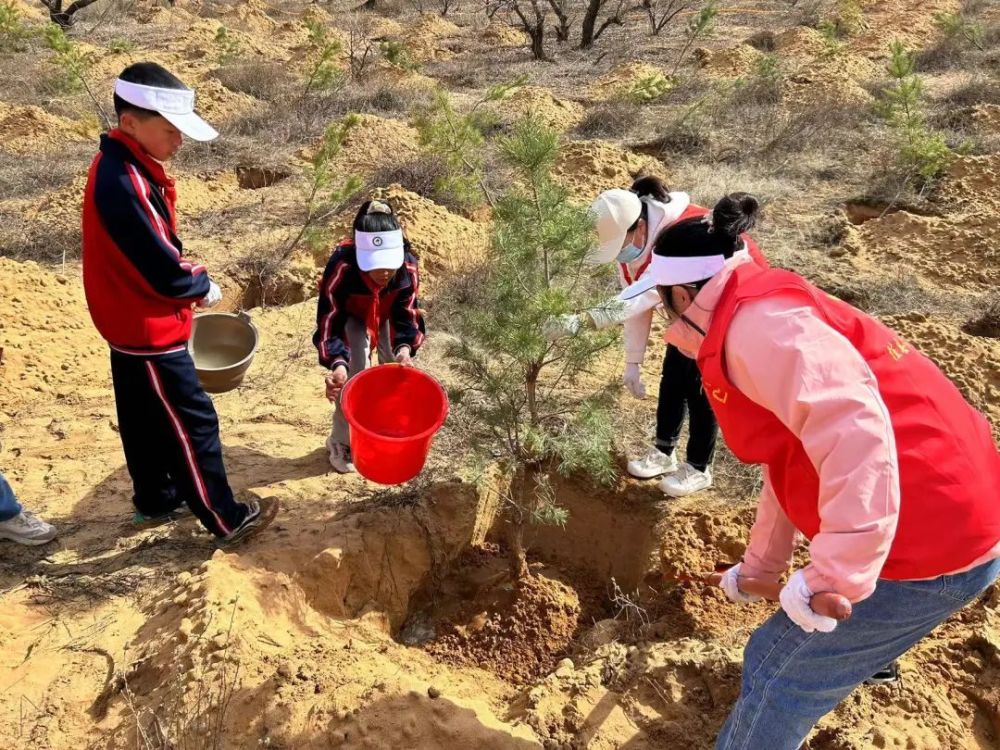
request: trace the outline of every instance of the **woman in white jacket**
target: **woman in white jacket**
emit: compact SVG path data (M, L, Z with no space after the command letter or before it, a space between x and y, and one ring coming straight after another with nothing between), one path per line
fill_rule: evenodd
M663 477L658 486L668 496L683 497L710 487L712 483L712 463L718 431L716 419L702 390L701 379L695 362L669 345L665 353L660 381L654 444L645 455L628 462L628 472L635 477L645 479ZM630 190L613 189L601 193L590 208L596 222L599 243L590 260L596 264L615 262L622 290L644 277L650 263L656 238L667 228L682 220L710 216L711 210L691 203L688 193L670 192L657 177L642 177L635 181ZM557 327L560 333L572 333L582 325L599 329L623 323L625 357L624 384L633 396L640 399L646 396L641 377L641 366L650 334L653 315L662 304L654 288L640 295L628 298L623 295L583 314L563 319ZM685 462L679 465L675 454L686 413L690 415L689 437ZM759 251L748 237L744 237L749 253L760 262Z

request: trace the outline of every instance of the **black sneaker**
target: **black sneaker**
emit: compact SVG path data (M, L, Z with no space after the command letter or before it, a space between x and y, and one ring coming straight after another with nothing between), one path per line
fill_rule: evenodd
M897 683L900 678L898 664L895 660L887 666L873 674L872 676L865 680L865 684L870 685L877 685Z
M279 512L280 504L276 497L268 497L260 500L248 499L249 512L243 522L228 535L217 540L218 547L231 547L255 535L270 525Z

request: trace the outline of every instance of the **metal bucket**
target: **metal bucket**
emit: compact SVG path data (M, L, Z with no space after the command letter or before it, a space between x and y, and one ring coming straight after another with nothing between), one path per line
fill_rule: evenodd
M234 313L204 313L194 316L192 336L188 345L199 380L208 393L223 393L234 389L240 385L253 359L259 344L259 334L246 312Z

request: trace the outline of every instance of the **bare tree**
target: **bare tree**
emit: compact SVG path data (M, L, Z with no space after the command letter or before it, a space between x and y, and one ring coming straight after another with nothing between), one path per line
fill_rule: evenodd
M641 7L646 11L649 21L652 35L656 36L681 13L691 8L695 4L690 0L668 0L664 3L659 0L642 0Z
M501 10L505 10L516 16L520 26L530 38L532 54L534 58L541 61L552 62L552 58L547 54L544 47L545 31L548 15L545 9L538 0L487 0L487 16L491 19Z
M63 0L40 0L44 6L48 9L50 20L63 28L70 28L75 22L75 15L78 11L91 5L98 0L75 0L67 7L63 9Z
M559 25L554 27L557 41L561 43L568 41L573 23L575 19L568 14L567 7L568 3L567 0L548 0L549 5L559 22Z
M612 4L617 1L614 11L607 16L600 26L597 25L598 18L602 10L608 4L608 0L588 0L588 5L583 20L580 47L582 49L589 49L593 44L609 26L614 25L623 26L624 22L623 14L625 9L625 0L611 0Z

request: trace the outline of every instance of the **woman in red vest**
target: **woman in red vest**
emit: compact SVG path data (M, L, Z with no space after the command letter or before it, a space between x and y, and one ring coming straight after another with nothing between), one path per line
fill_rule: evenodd
M987 422L929 359L884 325L788 271L762 268L737 253L738 234L754 226L759 204L752 196L737 193L724 198L714 212L737 217L723 229L698 219L677 223L658 237L647 278L629 288L636 295L655 286L673 320L665 337L697 362L727 445L742 462L763 464L765 483L743 562L728 571L722 583L730 600L751 601L739 588L744 577L778 581L789 567L798 532L809 540L810 564L792 573L780 592L781 609L752 635L745 651L741 694L718 739L716 748L797 749L816 722L870 675L893 660L994 582L1000 572L1000 459ZM839 623L811 610L811 596L832 591L855 603L852 617Z

